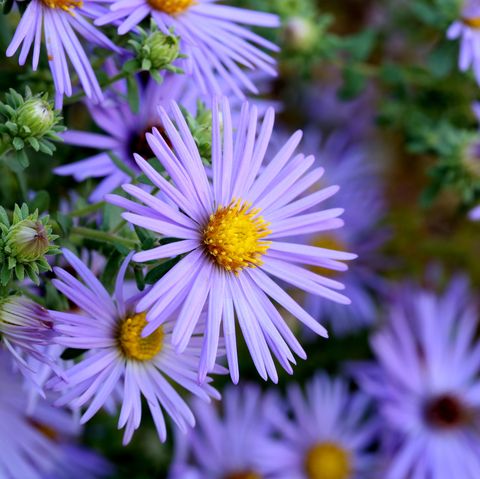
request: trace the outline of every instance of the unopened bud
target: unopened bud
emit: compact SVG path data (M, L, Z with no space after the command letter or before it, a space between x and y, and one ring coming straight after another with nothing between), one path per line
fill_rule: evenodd
M41 98L36 97L32 97L19 107L17 114L17 124L25 129L27 136L31 136L40 137L47 133L54 125L56 121L55 114L49 102Z
M139 53L142 64L142 68L146 70L154 69L157 70L164 69L178 58L180 53L179 40L178 38L172 35L166 35L159 31L155 31L146 37L143 42Z
M41 258L48 252L50 244L47 231L44 224L40 220L26 219L14 225L8 233L6 245L19 262L26 262L35 261Z

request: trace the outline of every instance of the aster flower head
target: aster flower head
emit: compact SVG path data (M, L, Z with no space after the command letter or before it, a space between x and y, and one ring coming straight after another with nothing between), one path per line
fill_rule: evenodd
M39 401L32 412L28 412L28 400L19 376L12 371L8 358L3 351L0 355L0 387L3 392L0 396L0 441L2 445L2 452L0 456L0 476L5 479L27 478L32 479L93 479L103 477L111 473L111 467L104 459L91 451L77 444L77 439L81 432L79 425L69 412L54 407L46 400Z
M133 159L133 154L138 153L147 158L153 155L146 141L145 134L154 127L164 131L157 110L158 105L164 104L173 99L191 108L195 106L197 96L191 91L196 89L191 87L186 93L186 82L184 77L170 75L165 77L161 85L151 79L143 86L138 76L136 80L139 90L139 103L138 114L132 111L126 99L126 86L123 81L116 84L111 96L102 105L95 105L90 102L86 103L93 120L104 133L97 133L69 130L61 136L67 144L91 148L100 151L83 160L55 168L55 173L59 175L72 175L78 182L90 178L101 178L102 180L92 193L90 197L91 202L103 201L105 195L130 179L129 174L111 159L113 154L119 162L136 174L140 171Z
M259 479L263 477L264 466L261 459L261 452L265 441L269 441L271 428L265 418L265 403L259 388L253 385L248 385L244 387L227 387L224 392L221 404L206 404L197 400L193 402L192 408L197 419L197 426L186 434L178 432L176 436L174 460L170 470L169 479L199 478L220 479Z
M54 280L55 287L80 308L81 314L51 311L59 337L55 340L63 346L89 350L82 360L64 372L62 378L53 378L48 385L62 394L56 405L68 405L75 409L87 406L80 423L85 423L110 400L111 394L119 394L122 402L120 411L119 428L125 427L124 444L128 443L141 422L141 397L145 396L161 441L166 440L166 427L163 410L183 430L195 424L194 416L184 400L171 384L172 382L207 401L212 397L219 397L218 393L209 384L209 377L204 385L199 385L195 379L199 359L200 349L198 340L194 339L182 355L176 354L171 345L172 324L167 321L156 329L147 337L142 337L142 331L146 324L145 313L135 313L134 306L139 297L138 292L131 297L124 299L124 277L131 257L126 258L116 279L115 292L112 297L99 281L79 259L68 250L63 250L64 257L81 278L81 282L61 268L54 268L58 278Z
M372 477L372 459L367 451L375 437L378 426L376 420L366 419L370 403L368 396L358 392L352 393L344 380L331 378L319 372L306 386L305 395L297 384L290 385L287 392L287 401L283 402L278 396L272 396L266 408L266 418L271 424L277 438L266 445L262 454L262 461L265 465L265 477L280 479L351 479Z
M163 33L169 34L171 29L181 38L181 50L188 58L178 63L203 91L219 95L222 91L220 79L237 95L243 97L242 88L257 94L256 88L241 67L263 71L275 76L274 60L260 48L276 51L277 47L267 40L245 28L241 24L259 27L275 27L279 25L278 17L271 14L223 5L218 5L216 0L110 0L111 12L100 17L95 23L100 26L111 22L118 24L118 33L124 34L132 30L146 17L151 16Z
M362 388L376 400L381 414L385 434L386 460L388 467L383 476L387 479L403 479L407 477L422 479L457 477L468 479L476 478L480 469L480 457L478 453L480 446L480 347L475 339L478 323L478 313L470 298L466 281L460 277L453 280L444 294L440 295L411 286L405 286L392 307L388 324L373 337L372 346L378 363L357 366L356 373Z
M447 37L452 40L459 39L460 41L459 67L461 71L466 71L472 69L476 79L477 83L480 83L480 4L479 0L468 0L465 5L462 12L461 18L455 21L449 28L447 32Z
M117 47L102 33L94 27L89 19L96 18L105 10L100 5L100 0L31 0L23 14L13 38L6 52L7 56L13 56L20 47L19 64L24 65L33 46L32 66L35 71L38 66L43 32L44 35L49 64L52 74L56 92L56 105L60 108L64 95L71 96L73 91L68 62L72 64L86 96L97 102L103 100L103 94L87 54L77 37L77 33L91 43L113 51L118 51Z
M342 226L341 208L318 210L318 205L337 191L335 186L311 192L323 173L323 167L311 169L315 158L294 153L303 134L296 132L269 162L264 162L274 123L273 108L267 111L261 125L257 125L257 108L245 103L234 131L228 100L223 99L221 116L217 102L213 108L212 166L212 182L208 177L197 148L182 113L175 103L171 105L174 124L164 109L159 110L171 147L157 130L147 136L148 143L174 184L169 182L138 154L135 158L140 168L169 201L169 204L133 185L124 185L125 191L144 205L113 195L109 196L109 201L128 210L123 216L130 223L179 240L135 255L134 261L149 261L181 255L185 255L137 304L137 313L145 311L148 324L143 334L148 335L162 324L167 310L178 309L178 316L173 328L172 343L180 352L187 348L193 331L204 309L207 317L200 372L200 380L213 367L222 324L231 376L236 383L239 379L236 344L235 314L256 367L263 378L278 379L271 352L288 372L292 372L290 362L295 363L291 350L304 358L305 353L270 299L273 299L316 333L326 336L326 330L290 297L271 277L277 278L304 290L334 301L349 303L348 299L337 291L344 288L340 282L307 270L301 265L315 265L335 270L345 270L346 266L340 261L356 258L352 254L285 241L298 235L331 230Z

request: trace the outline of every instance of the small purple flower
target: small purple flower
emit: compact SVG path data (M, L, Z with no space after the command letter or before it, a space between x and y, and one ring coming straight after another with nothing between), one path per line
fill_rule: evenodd
M461 18L453 23L449 28L446 35L450 39L460 39L460 46L459 67L461 71L466 71L471 68L479 85L480 83L480 0L468 0L463 10Z
M42 29L44 32L48 59L56 90L56 104L57 108L61 107L63 96L71 96L73 91L70 76L68 62L71 63L87 96L97 103L104 98L87 54L77 38L78 33L89 42L113 51L118 51L117 47L103 34L91 24L87 18L97 18L106 8L99 6L100 0L31 0L23 14L14 36L6 52L7 56L13 56L21 46L19 61L20 65L24 65L33 44L33 57L32 64L34 71L38 67L42 38Z
M371 343L378 363L357 366L356 374L363 389L377 401L383 425L387 469L382 476L386 479L403 479L412 477L418 479L477 478L480 466L480 346L476 338L478 327L478 311L471 301L466 281L462 278L455 278L443 295L438 296L431 292L410 286L403 288L391 309L389 323L374 336Z
M2 391L0 395L0 478L5 479L92 479L106 476L111 473L111 467L103 458L76 443L81 430L69 412L52 407L46 400L38 401L32 413L28 413L28 398L25 394L20 377L12 372L8 358L4 353L0 353L0 387Z
M385 283L378 273L385 265L385 261L378 251L387 237L386 231L378 225L384 214L384 202L379 168L368 154L364 145L352 143L347 135L335 132L322 142L313 132L306 135L305 150L316 152L317 163L327 170L323 180L327 183L339 185L340 189L337 195L326 202L326 206L339 206L345 209L344 215L345 227L331 232L310 235L307 242L314 245L339 250L345 249L355 252L359 257L342 278L347 293L353 304L348 307L335 303L322 301L316 295L308 294L305 303L307 311L321 322L328 322L336 334L343 334L371 324L375 321L377 310L376 301L385 291Z
M186 77L175 75L167 75L161 85L150 79L144 87L137 77L140 94L139 99L139 113L133 113L126 99L126 90L124 82L118 82L112 90L110 97L99 105L87 103L91 116L99 128L103 130L106 134L69 130L61 135L67 144L97 149L101 152L83 160L59 167L54 170L57 175L73 175L78 182L90 178L103 178L99 185L95 188L90 197L90 201L95 202L103 200L105 195L130 179L127 173L119 168L112 160L110 154L114 155L124 164L135 172L140 171L133 159L133 154L138 153L147 158L152 155L145 138L146 133L154 127L163 130L158 112L158 105L166 105L169 100L178 101L190 107L194 107L198 96L192 95L193 86L187 90L186 85Z
M314 157L294 154L303 134L298 130L268 162L264 162L274 125L274 111L270 108L259 126L257 107L244 103L238 124L233 125L228 101L223 99L221 113L216 101L213 111L212 168L210 181L193 138L178 106L172 102L172 121L164 109L160 109L161 120L172 146L167 143L158 130L146 135L148 144L171 179L171 184L139 155L134 156L140 168L169 201L164 201L133 185L123 185L125 191L144 205L113 195L107 197L109 201L128 210L123 216L129 222L178 241L135 254L133 260L141 262L184 255L180 262L156 283L137 304L137 313L146 311L148 324L143 334L148 335L163 323L166 311L178 311L172 334L172 342L179 352L185 350L202 312L206 308L207 319L199 373L200 380L214 367L222 323L231 377L235 383L239 378L235 323L235 314L256 367L263 379L278 380L272 353L286 370L292 374L291 363L296 363L291 350L305 359L305 353L274 305L271 298L319 335L326 336L326 330L279 286L270 276L277 278L305 291L345 304L351 302L336 290L344 289L340 282L307 270L301 265L312 265L342 271L347 267L340 261L354 259L356 255L307 245L294 240L300 235L335 229L343 225L340 207L320 211L317 206L335 193L338 188L330 187L314 190L325 171L320 167L312 169ZM283 238L294 238L290 243Z
M124 444L128 443L141 421L141 397L146 397L160 440L166 441L166 426L163 411L183 430L195 423L194 417L184 400L170 383L171 381L207 401L212 397L220 398L215 389L209 385L210 379L203 385L199 385L195 379L200 355L200 341L195 337L182 355L176 353L170 345L173 323L166 321L147 337L142 337L142 331L146 324L145 313L134 313L136 302L142 297L138 292L128 299L124 299L124 279L131 254L124 262L116 279L115 292L112 298L101 283L75 255L67 250L63 250L64 257L81 278L83 283L61 268L55 268L58 279L53 280L55 287L80 308L81 314L51 311L59 336L55 342L67 347L90 350L81 361L64 372L62 378L53 378L47 385L63 393L56 405L68 405L75 409L88 405L81 418L81 423L88 422L110 399L112 394L119 393L122 399L119 422L119 428L125 427ZM220 367L213 372L221 372Z
M104 15L95 21L96 25L104 25L112 22L119 25L118 32L124 34L134 29L146 16L151 16L161 31L168 35L170 27L181 37L182 52L187 55L187 59L179 63L185 70L187 74L193 76L195 82L202 91L217 94L222 93L220 78L237 96L243 97L242 88L257 94L257 89L241 67L246 67L253 70L258 69L275 76L274 60L262 51L260 47L274 51L278 50L277 46L238 24L243 24L260 27L279 27L279 20L276 15L217 4L217 0L108 0L111 5L111 12Z
M216 404L206 404L199 401L193 402L192 408L197 419L197 426L186 434L177 431L175 446L175 457L169 473L169 479L259 479L268 476L263 476L263 465L261 460L262 450L265 441L269 441L271 428L265 419L264 401L259 388L252 385L244 387L227 387L223 395L221 406L221 412L216 408Z
M346 382L340 379L331 379L323 374L317 374L306 386L305 396L297 385L290 385L287 392L288 401L284 404L276 395L266 405L266 418L272 425L277 439L266 444L260 456L265 468L265 477L276 479L345 479L370 478L372 471L372 457L367 451L375 438L378 428L377 421L366 418L370 403L369 397L359 392L351 393Z

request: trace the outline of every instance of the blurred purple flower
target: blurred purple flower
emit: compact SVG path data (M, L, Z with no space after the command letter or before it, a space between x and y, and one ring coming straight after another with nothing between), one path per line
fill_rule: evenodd
M206 404L199 401L193 401L192 408L198 422L196 427L185 434L177 431L175 446L175 455L168 479L259 479L263 477L263 465L260 459L264 445L264 441L268 441L271 430L265 419L264 402L259 388L251 384L244 387L227 387L223 394L221 412L216 408L217 404Z
M106 476L112 472L110 465L98 455L76 444L76 439L81 432L79 426L68 412L53 407L44 400L37 402L33 412L27 414L28 398L24 392L20 377L12 372L8 359L4 353L0 353L0 387L2 391L0 395L0 441L1 445L0 462L0 478L5 479L92 479Z
M133 153L138 153L148 158L152 154L144 136L154 127L163 130L158 112L158 105L166 105L169 100L175 100L190 108L194 107L198 96L192 94L196 87L186 88L186 78L178 75L167 75L160 86L155 80L149 80L146 85L142 85L138 76L137 81L139 89L139 106L138 113L132 112L125 95L126 91L124 82L118 82L108 99L99 105L87 103L90 114L94 121L106 134L69 130L62 134L62 139L68 144L101 150L101 152L83 160L58 167L54 170L57 175L73 175L78 182L90 178L104 178L93 191L89 199L94 203L103 200L105 195L130 179L127 173L118 167L111 158L111 154L115 155L122 163L136 172L140 171L133 159Z
M463 10L461 18L455 21L449 28L447 32L447 37L452 40L459 39L460 41L459 67L461 71L466 71L471 67L478 83L480 84L480 0L468 0Z
M303 150L314 152L318 162L326 171L324 183L339 185L340 189L335 197L325 202L326 206L339 206L345 209L343 217L345 224L344 228L329 232L309 236L307 243L334 249L353 251L359 256L342 278L347 293L353 304L348 307L330 302L320 301L317 296L309 294L306 300L306 310L321 322L328 322L337 334L344 334L373 323L376 317L376 302L385 291L384 281L378 273L385 267L385 261L380 254L379 249L387 238L387 232L379 224L385 212L382 187L379 168L368 154L363 145L352 143L344 133L334 133L322 142L313 132L307 134Z
M104 15L94 22L98 25L104 25L112 22L119 25L118 30L119 34L124 34L134 29L144 18L151 15L161 31L168 35L170 27L181 37L182 53L187 54L187 59L178 64L185 69L187 75L192 75L197 86L204 93L218 94L223 93L219 79L232 90L233 94L243 97L242 89L246 88L253 93L257 93L256 87L239 65L252 69L259 69L273 75L277 75L274 67L275 61L257 46L274 51L279 50L274 44L238 24L244 24L259 27L279 27L279 20L276 15L217 4L217 0L108 0L111 5L111 12Z
M48 59L56 90L56 103L57 109L61 107L63 96L72 96L72 88L68 60L72 64L86 95L97 103L104 98L88 56L77 38L77 33L91 43L113 51L118 51L117 47L103 34L90 23L86 18L97 18L106 8L99 6L100 0L31 0L23 14L14 36L6 52L7 56L12 56L22 44L19 60L20 65L24 65L33 43L33 55L32 66L35 71L38 66L42 37L42 29L44 29Z
M361 392L351 393L346 382L340 379L330 379L326 374L317 374L306 386L306 394L302 394L299 385L291 384L288 389L288 400L286 404L276 395L266 402L265 411L266 419L271 423L277 439L265 443L260 455L266 477L274 479L346 479L371 478L373 461L371 455L367 451L375 438L379 425L376 420L366 419L371 400Z
M88 422L109 400L111 395L121 390L122 402L119 421L119 428L125 427L124 445L130 441L141 420L141 400L142 394L147 400L160 440L166 441L166 427L163 409L181 429L194 425L195 419L184 400L169 382L171 381L207 401L212 397L219 398L217 391L207 383L200 385L195 381L200 352L200 340L194 338L182 355L177 354L170 345L172 322L166 322L147 337L142 337L142 331L146 323L145 314L134 314L134 309L140 293L124 300L124 278L131 255L124 261L116 280L114 296L110 296L103 286L81 261L68 250L63 250L64 256L83 281L79 281L61 268L55 268L58 279L53 280L54 286L81 309L81 314L51 311L59 335L56 341L63 346L90 350L82 360L64 372L65 380L54 378L46 384L62 394L56 405L68 405L75 409L89 404L81 419L81 423Z
M362 388L377 401L383 424L387 469L382 476L386 479L403 479L410 477L418 479L477 478L480 466L480 344L475 340L478 327L478 308L472 304L466 281L462 278L455 278L444 294L437 296L431 292L406 285L391 308L389 323L374 336L371 343L378 363L359 365L354 369Z
M303 133L297 131L266 166L262 168L275 121L273 109L268 110L259 129L256 107L244 104L238 125L233 126L228 101L223 98L221 115L218 104L213 105L212 182L208 178L192 136L178 106L172 102L173 124L165 110L161 109L162 122L173 147L169 145L157 130L147 136L148 143L172 180L173 185L137 154L136 161L145 174L178 209L132 185L124 185L125 192L146 204L144 206L119 196L108 196L109 201L128 210L123 216L129 222L162 235L181 240L135 254L133 260L143 262L187 254L137 303L137 312L146 311L149 323L143 334L149 334L161 325L165 318L165 311L179 310L171 341L180 353L186 348L203 309L207 308L207 320L199 374L201 380L214 365L222 321L231 378L238 383L239 377L234 312L256 367L262 378L277 381L278 377L271 352L288 372L292 373L290 362L295 363L291 350L304 359L306 354L269 298L274 300L316 333L326 337L326 330L281 288L270 275L304 290L347 305L350 300L336 291L344 288L340 282L312 272L300 266L304 264L344 271L347 267L340 261L354 259L355 255L296 243L278 241L282 238L340 228L344 222L338 218L344 210L336 208L306 214L336 192L335 186L313 191L324 172L323 168L311 169L315 158L298 154L292 157Z

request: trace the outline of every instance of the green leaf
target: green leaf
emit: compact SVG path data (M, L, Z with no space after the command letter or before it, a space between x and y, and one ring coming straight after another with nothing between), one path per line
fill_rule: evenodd
M159 280L179 262L182 256L178 256L178 257L170 259L150 270L145 277L145 284L155 284Z
M138 113L139 109L139 96L138 83L135 76L134 75L127 77L127 98L130 108L134 113Z
M86 352L89 350L85 349L82 349L68 348L60 355L61 359L66 360L73 360L78 358Z

